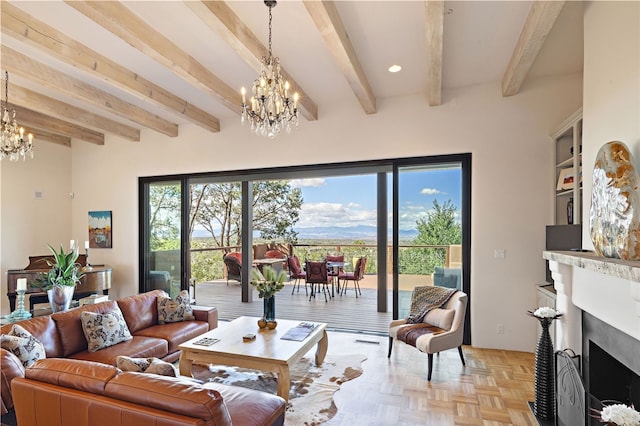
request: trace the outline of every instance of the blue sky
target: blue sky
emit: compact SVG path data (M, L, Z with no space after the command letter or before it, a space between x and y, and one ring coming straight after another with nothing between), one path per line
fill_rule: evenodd
M358 175L327 178L316 178L292 180L291 185L302 190L304 202L296 228L303 228L323 226L352 226L361 225L376 226L376 175ZM400 226L402 230L415 229L416 219L425 216L432 207L434 198L441 204L449 200L460 210L461 182L461 168L443 169L408 171L400 174ZM389 208L391 208L391 199L389 199Z

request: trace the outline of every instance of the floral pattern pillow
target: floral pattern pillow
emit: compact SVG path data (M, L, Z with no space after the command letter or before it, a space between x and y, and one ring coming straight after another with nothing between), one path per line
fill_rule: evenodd
M158 319L158 323L161 324L185 321L190 320L195 320L192 307L190 303L189 291L183 290L173 299L166 297L157 297Z
M125 356L117 356L117 367L124 371L141 372L150 374L154 374L166 376L177 377L176 368L170 363L155 357L145 358L133 358Z
M95 352L101 349L126 341L131 340L132 336L128 328L120 309L116 307L113 311L101 314L87 311L81 313L80 317L83 329L88 345L89 352Z
M39 359L42 359L46 358L46 353L43 344L20 325L14 324L9 334L0 336L0 346L4 349L16 355L25 367L28 367Z

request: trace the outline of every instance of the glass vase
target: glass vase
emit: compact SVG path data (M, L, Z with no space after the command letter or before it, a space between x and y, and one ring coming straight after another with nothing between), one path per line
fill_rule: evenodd
M550 420L555 419L555 389L554 352L553 345L549 331L549 328L553 320L552 318L537 318L541 323L542 331L536 347L535 358L534 382L535 390L534 413L539 419Z
M263 318L267 321L274 321L275 319L275 296L270 296L272 297L267 297L263 298Z

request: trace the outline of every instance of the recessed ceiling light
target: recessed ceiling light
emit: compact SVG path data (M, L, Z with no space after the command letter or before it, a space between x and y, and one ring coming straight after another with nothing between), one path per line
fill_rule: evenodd
M403 68L399 65L393 65L388 68L388 70L389 72L394 73L398 72Z

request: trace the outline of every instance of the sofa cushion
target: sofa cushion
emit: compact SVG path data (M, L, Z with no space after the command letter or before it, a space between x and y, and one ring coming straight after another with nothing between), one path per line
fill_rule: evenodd
M151 374L156 374L164 376L177 377L176 369L171 363L163 361L155 357L143 358L134 358L126 356L117 356L117 367L123 371L139 372Z
M152 337L162 339L168 341L168 353L172 353L178 351L178 346L185 342L202 334L209 330L209 325L207 322L199 321L182 321L184 322L171 323L150 327L139 331L133 336L141 336Z
M263 425L282 424L285 414L286 402L279 396L266 392L244 388L239 386L228 385L212 382L208 382L202 385L204 388L218 391L224 397L224 402L228 410L231 415L231 419L234 425ZM314 424L310 422L307 424Z
M164 324L192 320L196 319L194 318L192 308L188 291L182 290L175 298L165 297L157 297L158 320L158 324Z
M103 313L112 311L119 306L115 301L108 301L95 304L87 305L67 311L56 313L51 316L55 322L61 343L62 349L62 357L68 357L79 352L86 351L88 346L86 337L85 337L80 316L84 312L90 312Z
M42 343L45 349L47 357L62 357L62 345L56 328L56 324L53 320L52 317L47 315L33 318L19 322L21 327L22 327ZM8 334L13 326L12 324L8 324L1 327L0 332L2 334Z
M106 383L118 374L119 370L115 367L99 363L60 358L52 358L37 361L29 368L25 370L25 377L31 379L56 385L100 395L104 395L104 390Z
M161 290L154 290L152 291L123 298L117 301L117 303L123 315L131 333L134 334L138 331L158 324L157 301L157 297L167 297L167 293Z
M167 377L131 372L124 372L110 381L105 388L105 395L117 399L205 420L206 424L219 425L231 425L231 418L222 397L219 392L194 384L192 380L184 380L180 378Z
M45 349L42 343L31 334L18 324L14 324L12 328L8 334L2 334L0 337L0 346L4 349L9 351L16 355L25 367L28 367L39 359L42 359L46 357Z
M88 351L93 352L126 341L131 340L132 336L130 332L119 308L117 308L113 311L105 313L83 312L81 315L82 326L88 345Z
M85 360L99 362L115 366L117 365L117 356L122 355L144 358L152 357L163 358L167 355L168 344L166 340L155 338L137 336L133 336L133 339L103 349L95 352L90 352L86 350L70 355L69 358L81 360Z

